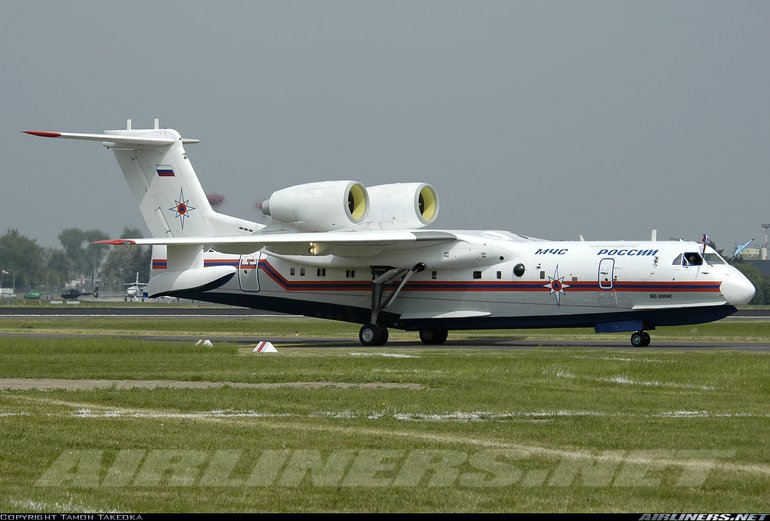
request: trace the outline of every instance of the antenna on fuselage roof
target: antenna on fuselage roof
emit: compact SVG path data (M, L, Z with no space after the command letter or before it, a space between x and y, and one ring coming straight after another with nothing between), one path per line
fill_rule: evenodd
M657 241L657 229L652 229L651 232L651 241L653 242Z

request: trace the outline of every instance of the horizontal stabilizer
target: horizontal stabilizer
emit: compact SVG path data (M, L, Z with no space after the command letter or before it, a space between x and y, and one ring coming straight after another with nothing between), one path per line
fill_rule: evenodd
M93 134L81 133L73 133L42 131L21 131L27 134L40 137L58 138L101 142L109 146L112 144L131 145L170 145L174 143L175 139L160 137L154 137L150 134L140 135ZM200 140L183 138L182 143L187 144L198 143Z

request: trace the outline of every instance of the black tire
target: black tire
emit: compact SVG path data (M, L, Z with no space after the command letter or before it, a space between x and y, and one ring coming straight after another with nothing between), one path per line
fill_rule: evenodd
M359 340L361 344L368 347L384 345L387 341L389 336L387 329L371 323L363 325L359 332Z
M651 339L650 335L647 332L643 331L642 333L644 342L642 347L647 347L650 345Z
M444 343L447 339L448 335L448 331L444 329L439 329L435 330L420 330L419 335L420 339L424 344L429 345L439 345Z
M638 331L632 334L630 339L632 347L645 347L645 341L644 332Z

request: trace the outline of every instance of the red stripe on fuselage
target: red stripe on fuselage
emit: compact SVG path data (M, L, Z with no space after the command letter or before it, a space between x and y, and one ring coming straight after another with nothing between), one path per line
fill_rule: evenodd
M260 260L258 265L250 264L240 264L240 259L206 259L204 266L214 266L231 265L244 270L259 269L279 286L288 291L371 291L371 281L350 279L334 280L289 280L267 260ZM712 292L716 293L720 292L721 281L678 281L662 282L640 281L614 281L612 289L599 288L598 281L564 281L563 283L563 292L639 292L662 293ZM423 292L549 292L549 285L547 280L523 281L492 281L488 280L454 281L427 280L423 281L410 281L402 291ZM167 259L152 259L152 269L167 269ZM396 283L389 286L395 287Z

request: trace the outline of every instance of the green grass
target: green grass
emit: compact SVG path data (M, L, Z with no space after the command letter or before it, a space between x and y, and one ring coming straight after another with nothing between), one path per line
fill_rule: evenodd
M95 334L141 336L148 334L159 335L170 335L187 334L200 336L207 334L225 334L233 336L294 336L301 330L303 336L349 336L356 339L360 325L335 322L325 320L290 317L263 318L259 317L230 317L226 318L188 317L91 317L74 316L70 317L52 316L19 317L8 316L0 318L0 331L11 332L49 332L75 334Z
M156 325L130 319L42 320L25 328L23 319L2 319L0 328L27 332L89 330L105 336L0 336L0 378L124 379L269 384L254 388L223 387L204 389L164 388L0 391L0 511L243 512L517 512L765 511L770 499L770 353L709 349L693 351L546 347L519 350L320 348L278 346L278 354L255 354L237 343L217 342L213 348L195 347L191 341L145 340L124 336L161 330L187 332L194 338L205 332L291 336L298 327L307 335L350 337L358 327L295 319L168 320ZM764 321L722 322L705 326L661 330L655 335L767 339Z

